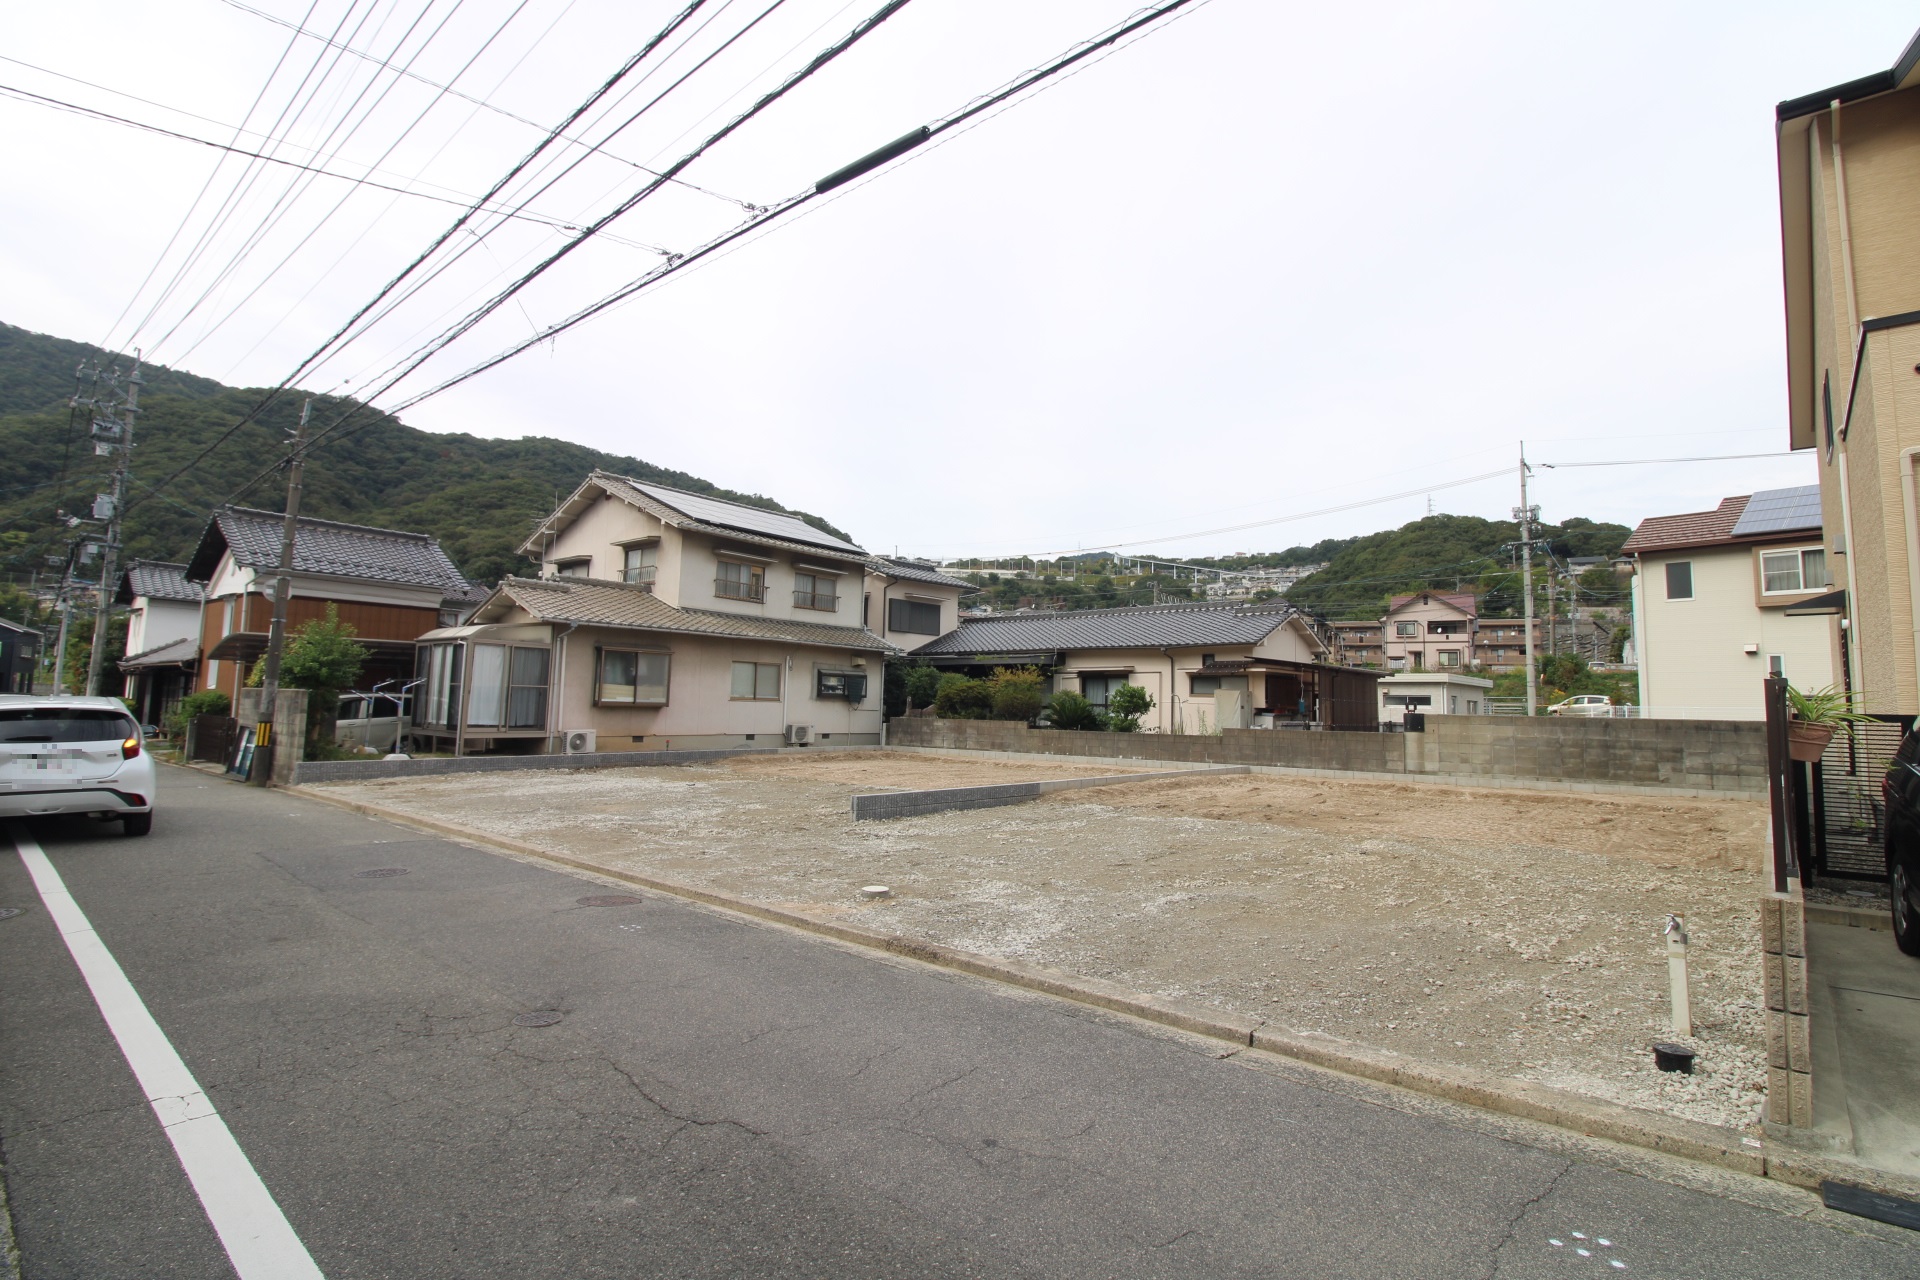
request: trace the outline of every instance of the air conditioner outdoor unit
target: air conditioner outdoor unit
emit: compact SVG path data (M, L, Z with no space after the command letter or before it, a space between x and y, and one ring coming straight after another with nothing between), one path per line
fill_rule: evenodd
M786 726L785 733L785 741L790 745L807 745L811 743L813 734L813 725L791 724Z
M566 754L582 754L595 752L597 735L595 730L573 730L564 732L564 750Z

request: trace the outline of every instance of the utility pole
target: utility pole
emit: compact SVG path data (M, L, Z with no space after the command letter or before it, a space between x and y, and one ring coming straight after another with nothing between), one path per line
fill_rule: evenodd
M292 444L279 570L275 583L273 608L263 675L260 717L264 726L271 726L278 692L291 590L291 574L294 566L297 526L302 493L304 456L311 405L311 397L305 399Z
M123 541L123 516L130 470L135 418L138 412L139 387L144 384L140 374L140 354L136 351L133 368L126 382L126 399L118 408L118 419L108 423L96 422L95 435L99 437L101 425L115 427L105 444L118 450L110 494L95 500L94 518L107 521L107 533L102 552L97 608L85 685L86 695L93 696L100 692L101 665L110 624L111 605L116 589L117 557Z
M1521 501L1514 514L1519 523L1522 563L1527 715L1531 717L1537 715L1538 697L1538 679L1534 625L1534 604L1531 571L1532 527L1539 511L1528 503L1528 470L1522 441L1520 447L1519 477Z

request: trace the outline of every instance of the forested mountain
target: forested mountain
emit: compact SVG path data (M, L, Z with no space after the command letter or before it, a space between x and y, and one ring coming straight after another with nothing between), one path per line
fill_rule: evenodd
M1519 540L1518 524L1457 515L1433 515L1392 530L1357 538L1333 555L1326 569L1303 579L1286 593L1289 600L1336 618L1378 617L1389 595L1423 589L1470 590L1482 595L1482 614L1518 612L1520 602L1517 556L1503 548ZM1563 562L1574 556L1615 556L1631 531L1625 526L1574 517L1558 525L1538 527L1535 536L1549 541L1552 554Z
M774 510L791 510L763 496L736 493L689 474L550 438L493 439L418 431L387 415L364 410L348 424L368 424L316 449L305 475L302 513L328 519L424 532L437 536L465 575L484 584L529 567L513 550L538 520L595 467ZM192 552L212 508L285 455L285 443L299 418L302 396L286 395L207 458L157 493L149 487L185 465L257 404L263 393L147 365L136 432L136 463L128 519L128 555L178 560ZM63 549L66 532L55 511L84 511L103 489L111 460L94 456L86 416L69 410L78 364L112 357L90 346L0 324L0 580L21 580ZM242 501L266 509L281 510L285 481L277 476L254 489ZM339 397L315 397L313 422L323 425L358 406ZM824 531L848 536L818 516L792 512Z

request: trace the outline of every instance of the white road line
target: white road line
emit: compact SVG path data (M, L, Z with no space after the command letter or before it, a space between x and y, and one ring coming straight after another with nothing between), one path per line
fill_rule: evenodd
M323 1275L223 1121L83 913L41 847L22 828L13 827L10 836L43 901L172 1145L240 1280L325 1280Z

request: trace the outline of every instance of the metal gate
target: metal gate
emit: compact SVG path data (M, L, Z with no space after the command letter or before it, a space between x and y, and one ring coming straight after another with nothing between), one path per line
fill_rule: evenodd
M232 749L238 724L234 718L215 715L200 715L193 720L193 749L191 758L196 761L225 764Z
M1843 727L1831 740L1820 761L1811 768L1813 878L1884 880L1887 873L1885 854L1885 815L1881 782L1914 716L1873 716L1873 722Z

